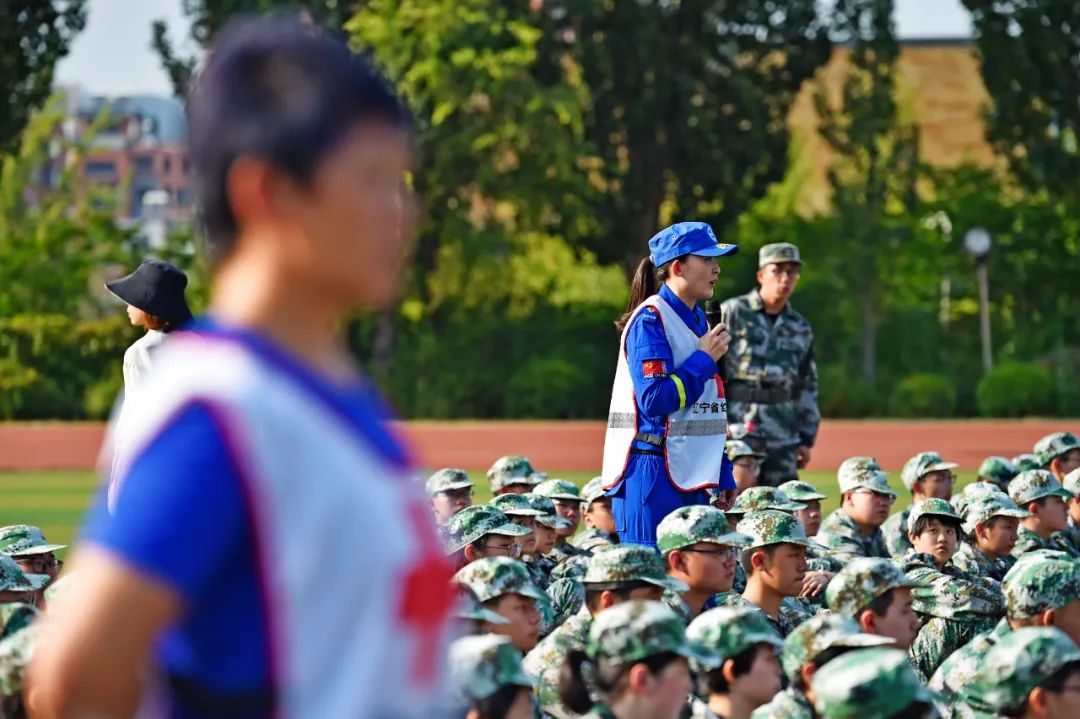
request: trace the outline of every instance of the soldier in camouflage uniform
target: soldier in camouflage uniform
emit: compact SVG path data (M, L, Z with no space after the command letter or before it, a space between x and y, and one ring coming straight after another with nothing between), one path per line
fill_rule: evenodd
M581 581L586 593L585 606L545 638L525 656L524 666L534 679L534 689L542 714L557 719L574 719L579 716L563 705L558 696L558 682L563 660L568 651L584 649L594 616L622 602L643 599L659 599L664 591L686 591L686 584L666 575L664 563L657 551L645 545L626 545L603 548L589 558L587 572Z
M488 625L492 633L508 636L517 648L523 652L531 650L538 642L543 624L551 625L551 609L547 595L531 581L528 571L522 562L504 557L487 557L471 563L458 571L453 578L454 582L467 586L475 595L484 607L511 621L509 625Z
M999 456L989 456L981 464L978 471L978 481L990 483L996 486L1003 492L1007 493L1009 482L1019 474L1021 470L1009 459Z
M751 711L772 699L781 687L781 673L775 650L783 644L762 611L749 607L720 607L709 610L693 620L687 629L687 637L716 652L715 661L708 663L691 662L691 666L699 680L698 696L691 698L689 719L748 719Z
M1074 556L1079 556L1063 534L1068 529L1068 513L1066 501L1072 498L1072 494L1063 488L1056 478L1047 470L1030 470L1021 473L1009 484L1009 496L1020 507L1029 512L1030 516L1021 520L1013 556L1017 557L1035 549L1049 549L1068 552Z
M1068 527L1063 534L1075 551L1080 555L1080 468L1069 473L1064 479L1062 484L1064 489L1074 495L1067 501L1068 521Z
M1029 516L1028 512L1019 508L1006 494L994 491L972 497L966 506L963 528L968 537L960 546L953 558L954 565L964 573L978 575L1001 581L1016 561L1011 553L1016 542L1019 521Z
M944 461L938 452L923 451L906 461L901 473L901 479L905 487L912 496L911 504L927 498L936 497L947 501L951 499L955 476L952 471L958 464ZM890 516L882 526L882 532L891 555L895 557L903 556L912 547L907 537L908 527L908 519L911 509L910 505L903 510Z
M587 529L574 537L571 543L578 548L590 552L601 546L610 546L619 542L611 509L611 499L605 495L601 477L594 477L581 489L581 500L584 511L583 516Z
M1040 466L1051 473L1060 483L1068 473L1080 467L1080 441L1074 434L1067 432L1059 432L1045 436L1034 445L1033 453L1037 456Z
M575 535L580 526L581 518L582 501L580 491L574 483L563 479L548 479L534 487L534 493L551 499L554 503L557 514L567 520L568 526L556 530L556 544L552 554L557 563L573 556L587 556L588 552L570 544L569 539Z
M797 470L807 465L819 428L818 381L812 346L813 334L809 323L788 301L797 284L801 265L798 248L788 243L776 243L763 246L759 254L758 288L743 296L727 299L722 306L722 317L733 340L721 363L733 436L747 441L766 456L758 483L773 486L798 478Z
M32 624L0 640L0 716L13 718L27 716L23 700L24 679L27 667L32 658L36 647L38 634L38 625Z
M757 451L746 442L739 439L729 439L725 444L725 451L732 463L733 473L736 485L736 493L740 494L752 487L757 486L761 470L762 461L766 455Z
M60 545L49 543L40 529L31 525L12 525L0 529L0 553L12 557L24 573L48 575L53 582L57 578L64 564L55 558L55 552L67 548L67 545Z
M1037 455L1032 453L1023 453L1014 457L1010 460L1017 468L1021 472L1042 468Z
M677 719L685 706L686 698L692 691L688 661L715 664L715 654L706 647L686 639L684 622L669 608L661 602L632 600L599 613L590 627L588 641L584 652L568 652L567 669L559 690L570 709L592 719L616 719L609 706L620 703L631 716L649 716L656 719ZM638 665L660 655L672 658L661 666L644 664L652 679L649 683L652 691L646 695L629 692L626 677Z
M463 714L473 712L482 719L496 719L493 715L486 712L496 696L513 697L504 719L532 719L531 679L522 668L521 654L505 637L486 635L461 638L452 643L449 650L450 682L453 690L452 705Z
M909 518L909 536L914 546L899 562L908 578L922 585L913 589L914 609L924 623L909 651L913 665L922 680L927 682L946 657L978 634L990 630L1005 612L1005 606L999 583L988 578L961 573L951 562L960 529L961 521L947 501L931 498L915 503Z
M25 626L37 615L32 606L40 597L42 592L51 580L50 575L40 574L27 574L22 571L14 559L5 555L0 555L0 618L3 622L3 627L0 631L0 638L6 637Z
M509 493L526 493L532 491L533 487L542 481L539 475L533 468L527 457L520 456L506 456L498 458L486 474L490 484L492 496L497 496Z
M739 522L747 512L769 509L794 513L805 508L804 504L790 500L783 491L776 487L764 486L750 488L739 495L733 505L725 513L729 521L736 530ZM737 563L732 590L740 594L746 589L746 574L741 563Z
M43 574L24 574L12 557L0 554L0 632L0 716L7 717L25 716L25 711L22 705L23 677L36 645L38 611L25 601L31 601L43 591L51 577Z
M814 706L820 719L875 719L889 717L909 719L929 719L936 716L933 704L934 697L920 682L901 651L887 648L869 648L852 651L828 664L815 674L811 687L815 696Z
M974 697L975 705L970 705L960 697L964 687L972 683L989 650L1016 628L1045 625L1052 621L1071 629L1073 641L1080 641L1080 564L1063 554L1044 550L1025 554L1006 575L1001 585L1006 605L1006 616L990 632L978 636L949 656L932 676L928 686L939 695L948 715L967 717L974 713L989 714L993 711Z
M913 589L923 587L921 583L908 578L893 561L880 558L855 558L843 567L830 582L825 592L827 608L835 614L855 621L863 632L889 638L895 647L906 651L910 648L920 628L920 623L913 607Z
M431 475L425 482L425 491L431 503L432 509L437 523L442 524L459 511L472 505L473 485L464 469L443 468Z
M843 563L857 557L879 557L889 559L890 555L880 527L888 517L888 511L897 496L888 484L886 475L873 457L853 457L843 461L838 470L838 482L841 495L841 506L826 518L815 540L825 547L828 555Z
M470 506L452 516L442 528L445 551L447 555L457 555L460 566L487 556L505 556L513 558L521 557L521 545L516 542L522 537L530 534L530 530L515 524L501 511L489 505Z

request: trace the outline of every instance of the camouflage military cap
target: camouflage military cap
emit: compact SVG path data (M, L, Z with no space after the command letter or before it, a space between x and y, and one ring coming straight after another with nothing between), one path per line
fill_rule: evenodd
M1007 491L1008 484L1021 470L1009 459L999 456L989 456L983 461L978 470L978 477L990 482Z
M755 451L747 442L738 439L726 440L725 447L725 451L728 457L731 462L740 457L749 456L759 458L763 458L767 455Z
M530 530L512 523L506 514L495 507L488 505L474 505L454 514L443 526L445 552L450 555L489 534L516 537L530 534Z
M1050 609L1059 609L1073 601L1080 600L1080 563L1063 553L1053 556L1030 553L1022 556L1005 575L1002 581L1002 592L1005 598L1007 617L1024 620L1035 617Z
M788 634L784 640L780 658L783 671L789 679L794 679L805 664L812 663L822 653L834 647L860 648L884 646L893 644L894 640L888 637L863 633L857 623L849 618L835 614L818 614L803 622Z
M586 574L588 565L594 555L580 554L567 557L558 563L552 570L550 574L550 578L553 582L562 579L568 579L580 583ZM603 545L606 546L616 546L614 545Z
M984 523L997 516L1011 517L1021 519L1030 516L1029 512L1020 508L1010 497L999 491L972 495L967 501L963 515L964 521L963 528L965 532L970 533L974 531L976 525Z
M586 571L581 583L585 585L603 585L642 582L678 592L688 591L689 587L683 581L667 576L665 564L659 553L651 547L644 545L629 545L614 545L597 550L588 560Z
M453 577L453 581L466 586L473 592L481 603L494 599L506 594L518 594L538 600L546 600L546 595L532 582L527 568L522 562L505 557L497 556L481 558L460 569Z
M0 555L0 591L29 592L41 590L50 581L51 577L43 574L25 574L12 557L5 555Z
M686 631L687 638L707 647L715 653L712 664L695 664L694 670L700 672L720 667L726 660L734 658L745 651L763 643L778 647L783 646L783 641L764 613L757 608L745 606L721 606L709 610L701 614L690 623Z
M692 505L676 509L661 520L656 529L657 546L661 554L666 555L672 551L702 542L737 547L746 547L750 539L746 535L732 530L723 512L709 505Z
M894 716L915 702L933 703L935 697L921 682L912 667L905 652L893 648L875 647L851 651L831 661L815 673L811 686L815 698L814 707L821 719L868 719Z
M634 600L618 604L599 613L592 622L586 647L586 655L595 663L603 662L616 665L633 663L661 653L673 653L704 665L715 664L715 655L708 648L686 638L684 622L674 611L662 602L646 600Z
M1039 469L1041 466L1037 455L1030 453L1022 453L1012 458L1011 461L1017 468L1021 472L1027 471L1033 469Z
M1063 478L1062 485L1065 490L1071 493L1075 496L1080 496L1080 469L1077 469L1070 472Z
M551 498L534 493L529 493L521 496L526 497L532 508L540 513L536 516L536 522L548 528L557 529L564 529L572 526L570 521L558 515L555 508L554 502Z
M999 712L1018 707L1026 700L1030 692L1068 664L1080 661L1080 648L1061 630L1051 627L1022 627L1006 634L986 654L972 681L961 689L961 697L974 699Z
M471 589L463 584L457 584L458 594L458 599L453 615L460 619L479 621L500 625L507 625L512 622L502 616L483 607L480 603Z
M825 594L826 605L833 613L855 620L860 612L888 591L898 588L913 588L924 586L919 582L909 579L901 569L889 559L860 557L851 560L842 567L828 583Z
M909 530L914 527L918 520L925 516L931 516L944 517L952 519L962 523L963 519L956 514L952 506L948 501L938 498L927 498L914 503L911 508L908 519L908 524Z
M957 467L957 463L944 461L939 452L925 451L917 454L908 460L901 471L901 480L908 491L913 491L914 483L930 472L949 470Z
M533 493L556 500L575 502L581 501L581 496L578 487L573 483L567 480L561 479L549 479L540 483L534 487Z
M526 484L531 485L536 483L532 478L536 472L527 458L522 456L505 456L498 459L486 473L491 486L492 492L497 492L509 485L518 484Z
M806 482L795 480L790 480L779 485L778 489L786 495L791 500L797 502L807 502L815 500L823 500L827 498L827 495L820 493L813 486Z
M433 497L442 492L452 491L472 487L473 483L469 479L465 470L452 468L445 468L439 470L430 476L425 483L426 492L429 497Z
M605 494L602 477L597 476L590 480L582 487L581 494L581 501L587 508L595 501L603 497Z
M744 514L748 512L766 510L775 510L789 512L807 508L805 504L790 500L787 495L776 487L766 486L755 486L747 489L740 494L727 514Z
M1065 499L1071 498L1071 493L1064 489L1058 480L1047 470L1038 469L1023 472L1010 482L1008 494L1018 506L1024 507L1029 503L1045 497L1054 496L1059 496Z
M67 545L50 544L46 541L42 532L38 527L30 525L13 525L0 528L0 553L15 557L50 553L67 547Z
M485 699L507 686L532 687L532 680L522 667L522 655L511 643L509 637L487 634L486 635L462 637L451 644L449 652L449 664L451 684L465 704Z
M876 459L869 457L853 457L843 461L838 470L838 483L841 494L860 488L868 489L874 492L893 497L897 496L888 483L886 474L879 467Z
M754 548L778 544L794 544L810 548L816 548L820 546L808 539L801 522L792 515L775 509L747 513L739 523L739 532L750 536L749 548Z
M537 517L543 513L535 508L529 498L527 494L516 494L513 493L496 496L490 500L489 505L498 509L508 516L522 516Z
M1069 432L1059 432L1042 437L1035 445L1033 451L1042 467L1048 468L1053 459L1074 449L1080 448L1080 440L1073 434Z
M791 262L802 264L798 247L790 243L780 242L782 243L772 243L764 245L759 251L759 269L769 264Z

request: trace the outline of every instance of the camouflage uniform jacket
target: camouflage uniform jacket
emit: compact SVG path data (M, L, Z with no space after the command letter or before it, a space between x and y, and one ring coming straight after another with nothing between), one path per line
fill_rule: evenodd
M881 527L888 550L893 557L902 557L913 547L908 537L908 522L911 510L910 505L904 509L890 516Z
M561 563L567 559L577 556L590 556L592 552L578 547L567 541L556 545L549 556L553 559L556 565Z
M982 661L988 651L1004 636L1012 631L1007 619L1003 617L991 632L977 636L946 658L935 672L928 683L928 687L939 695L942 705L961 716L969 713L964 711L955 711L962 702L959 695L960 689L973 680ZM981 711L990 711L988 707L969 707Z
M957 569L966 574L986 577L1001 582L1008 571L1017 562L1013 556L999 559L993 559L987 556L973 545L967 542L963 542L958 549L952 559L952 563Z
M553 613L552 625L549 632L554 630L583 608L585 600L585 588L579 581L567 578L563 578L552 582L545 592L550 600Z
M863 535L857 526L842 509L837 509L827 517L815 539L827 548L827 555L843 563L857 557L875 557L887 559L891 558L885 539L880 529L870 536Z
M555 565L554 561L542 556L540 557L526 556L521 560L525 565L534 584L541 589L546 590L550 583L550 573Z
M747 436L764 442L765 446L771 448L814 444L820 422L818 403L818 377L812 349L812 330L808 321L788 304L773 321L767 317L758 291L754 289L745 295L726 300L722 306L722 314L732 338L731 347L721 362L723 378L732 388L728 393L728 417L731 424L752 425L753 429ZM757 404L733 399L742 383L780 389L791 394L790 400L765 404Z
M559 675L563 660L568 651L585 649L592 620L592 614L584 606L579 612L571 617L544 639L524 657L523 667L534 680L534 692L542 714L557 719L576 719L580 716L567 708L560 702L558 695Z
M0 639L6 639L33 623L40 613L32 605L16 602L0 604Z
M1044 539L1026 527L1020 526L1018 530L1018 538L1011 555L1017 559L1027 552L1040 549L1047 549L1065 552L1075 558L1080 558L1080 550L1074 548L1063 532L1057 532L1048 539Z
M766 613L766 617L781 637L785 637L805 620L809 619L813 615L794 597L785 597L781 602L777 618L773 618ZM729 592L716 596L718 606L746 606L760 608L742 596L733 592Z
M691 607L686 603L681 594L670 589L665 589L660 600L670 608L688 624L698 616L693 614ZM727 595L716 595L707 599L699 614L721 605L721 598Z
M568 541L576 548L592 553L599 546L618 544L617 536L596 528L588 528Z
M1068 528L1062 533L1072 546L1074 551L1080 555L1080 527L1070 516Z
M751 715L750 719L815 719L816 714L804 693L789 687L776 694L770 702L754 710Z
M1004 599L999 582L984 577L963 575L951 562L939 570L931 555L911 551L899 562L907 577L924 585L913 589L914 608L923 624L910 650L911 663L925 684L947 657L978 634L990 630L1005 613Z
M38 625L31 625L11 634L0 642L0 696L7 697L20 697L23 690L23 684L26 668L33 655L36 645L38 629Z

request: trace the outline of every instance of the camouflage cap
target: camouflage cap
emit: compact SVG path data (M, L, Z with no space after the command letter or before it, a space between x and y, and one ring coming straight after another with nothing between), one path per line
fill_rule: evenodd
M911 508L908 519L908 525L909 529L913 528L918 520L925 516L931 516L946 517L962 523L963 518L956 514L952 506L948 501L938 498L927 498L914 503Z
M543 513L534 507L527 494L517 494L511 493L493 497L488 504L498 509L508 516L522 516L537 517Z
M886 474L880 468L876 460L871 457L861 456L847 459L839 466L837 478L841 494L860 488L868 489L874 492L894 497L897 496L888 483Z
M959 492L954 494L950 501L956 513L962 517L966 517L967 510L971 502L978 496L989 493L1005 493L997 485L983 481L977 481L971 483L966 486Z
M725 447L725 451L729 460L733 461L738 458L748 456L759 458L765 458L765 453L756 452L749 443L738 439L726 440Z
M778 489L786 495L791 500L797 502L807 502L815 500L822 500L827 499L827 495L818 492L815 487L809 483L797 480L790 480L779 485Z
M935 697L920 681L908 660L907 653L897 649L876 647L851 651L831 661L815 673L811 686L815 698L814 707L821 719L863 719L893 717L915 702L933 703Z
M1051 609L1060 609L1073 601L1080 600L1080 562L1063 553L1055 557L1029 553L1023 555L1005 575L1002 581L1002 592L1005 598L1007 617L1024 620L1033 618Z
M964 520L963 527L964 531L970 534L978 524L984 523L997 516L1011 517L1021 519L1030 516L1029 512L1020 508L1011 498L999 491L995 491L972 495L967 501L963 515Z
M792 515L775 509L747 513L739 523L739 532L750 536L749 548L754 548L778 544L793 544L815 549L819 546L808 538L801 522Z
M961 698L973 698L999 712L1015 708L1021 705L1032 691L1067 664L1080 661L1080 648L1061 630L1051 627L1022 627L1005 634L986 654L972 681L961 689Z
M587 566L584 576L580 581L584 585L600 585L642 582L677 592L686 592L690 588L685 583L666 574L666 566L660 554L649 545L614 545L597 550L587 561Z
M42 574L25 574L12 557L5 555L0 555L0 591L29 592L41 590L52 580L50 576Z
M832 612L853 620L870 604L890 590L898 588L914 588L924 586L919 582L909 579L899 567L891 561L883 558L860 557L848 561L828 583L825 593L826 604Z
M573 483L567 480L554 478L546 480L540 483L534 487L533 492L535 494L547 497L553 500L577 502L581 501L581 496L578 487Z
M994 484L1006 491L1009 482L1022 470L1007 458L999 456L989 456L983 461L978 470L978 477Z
M533 509L541 513L536 516L537 523L549 528L556 529L561 529L570 528L572 525L570 521L558 515L555 508L554 502L551 498L534 493L528 493L520 496L526 497Z
M775 510L789 512L807 508L805 504L791 501L785 493L776 487L768 486L755 486L747 489L739 494L735 502L727 512L729 514L744 514L748 512L766 510Z
M894 640L888 637L863 633L859 625L853 619L835 614L818 614L802 623L788 634L784 640L780 660L784 672L790 680L797 676L803 665L813 662L821 653L833 647L845 647L858 648L883 646L892 644Z
M686 631L687 638L707 647L715 653L712 663L706 664L694 663L694 670L700 672L720 667L726 661L762 643L778 647L783 646L783 641L764 613L756 607L742 606L722 606L708 610L691 621Z
M657 546L661 554L666 555L672 551L703 542L736 547L744 547L748 545L749 537L731 529L723 512L708 505L691 505L676 509L661 520L656 529Z
M473 483L469 479L466 470L451 468L443 468L431 475L425 483L426 492L429 497L433 497L442 492L452 491L472 487Z
M1040 469L1024 471L1010 482L1008 494L1018 506L1025 506L1029 503L1048 496L1059 496L1065 499L1073 497L1049 471Z
M546 600L546 595L532 582L527 568L522 562L506 557L497 556L480 558L460 569L453 577L453 581L466 586L471 589L481 603L494 599L506 594L518 594L538 600Z
M31 525L13 525L0 528L0 553L15 557L50 553L67 547L67 545L50 544L46 541L42 532L38 527Z
M464 637L454 641L449 648L449 664L451 684L465 704L485 699L507 686L532 687L532 680L522 667L522 655L511 643L508 637L490 634Z
M769 264L791 262L802 264L798 247L793 244L784 242L767 244L761 247L759 251L759 269Z
M586 655L594 662L602 662L619 665L633 663L661 653L673 653L704 665L715 664L714 653L705 646L687 640L683 619L662 602L645 600L631 600L611 607L598 614L592 622L586 647Z
M959 464L944 461L939 453L931 451L925 451L917 454L909 459L905 464L901 472L901 480L908 491L913 491L915 482L925 475L931 472L955 469Z
M1062 481L1062 485L1065 490L1071 493L1075 496L1080 496L1080 469L1076 469L1066 474Z
M1042 468L1037 455L1030 453L1022 453L1012 458L1011 461L1017 468L1020 472Z
M582 487L581 494L581 501L587 508L595 501L603 497L605 494L602 477L597 476L590 480Z
M532 478L536 472L527 458L522 456L505 456L498 459L486 473L491 486L492 492L497 492L509 485L518 484L524 484L531 485L536 483Z
M463 584L457 584L458 594L458 600L454 612L454 616L460 619L479 621L500 625L507 625L512 622L502 616L483 607L471 589Z
M1043 437L1035 444L1033 451L1042 467L1048 468L1053 459L1074 449L1080 448L1080 440L1073 434L1069 432L1058 432Z
M495 507L488 505L474 505L454 514L443 526L445 552L450 555L489 534L516 537L530 534L530 530L512 523L506 514Z

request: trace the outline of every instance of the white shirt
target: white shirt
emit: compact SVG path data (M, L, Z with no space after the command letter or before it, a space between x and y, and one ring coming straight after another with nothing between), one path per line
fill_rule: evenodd
M124 454L124 449L129 432L125 429L126 409L140 396L153 366L156 350L168 336L160 330L148 330L145 335L132 344L125 352L123 360L124 387L108 442L112 444L110 468L108 483L108 506L113 509L121 485L118 468Z

